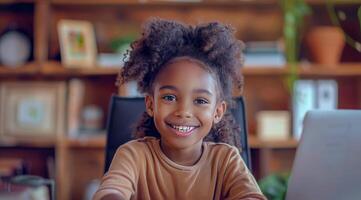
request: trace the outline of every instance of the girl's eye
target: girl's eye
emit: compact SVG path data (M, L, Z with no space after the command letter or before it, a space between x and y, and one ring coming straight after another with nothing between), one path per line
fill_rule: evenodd
M176 96L174 95L165 95L161 98L164 99L166 101L175 101L176 100Z
M209 103L208 100L201 98L199 98L195 100L195 103L198 104L208 104Z

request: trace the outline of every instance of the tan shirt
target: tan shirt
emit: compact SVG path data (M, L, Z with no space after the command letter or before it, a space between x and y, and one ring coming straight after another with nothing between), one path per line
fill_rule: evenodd
M111 193L118 193L125 199L152 199L156 200L165 199L194 199L198 200L219 199L266 199L260 191L256 182L244 163L237 149L227 144L221 143L204 142L202 155L198 162L192 166L182 166L170 160L160 149L159 139L149 137L131 141L119 147L115 155L108 172L104 175L100 186L94 197L94 200L99 199L104 196Z

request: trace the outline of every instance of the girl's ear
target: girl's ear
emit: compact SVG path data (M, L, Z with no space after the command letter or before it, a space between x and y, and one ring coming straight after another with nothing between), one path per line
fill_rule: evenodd
M221 120L223 116L226 111L227 107L227 105L225 101L221 101L223 102L218 103L215 111L214 120L214 124L215 124L221 121Z
M145 97L146 111L149 116L153 117L153 97L150 95L146 95Z

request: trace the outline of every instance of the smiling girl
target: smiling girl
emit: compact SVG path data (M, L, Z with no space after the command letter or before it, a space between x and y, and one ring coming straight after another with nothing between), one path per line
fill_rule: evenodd
M240 41L235 39L231 28L215 22L197 26L188 26L177 22L158 19L154 19L147 22L142 37L132 44L132 50L123 70L120 75L120 84L133 80L138 81L139 90L145 94L146 111L139 122L135 134L138 139L129 142L119 147L114 157L109 170L104 176L94 199L195 199L199 200L216 199L265 199L258 187L256 182L244 163L238 150L240 146L239 129L227 107L232 106L232 86L241 88L242 79L239 73L242 46Z

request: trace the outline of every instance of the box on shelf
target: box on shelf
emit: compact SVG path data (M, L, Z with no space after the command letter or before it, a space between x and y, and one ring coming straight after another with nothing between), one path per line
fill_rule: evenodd
M289 139L290 133L290 115L289 111L261 111L257 113L257 135L260 140L274 141L285 140Z

